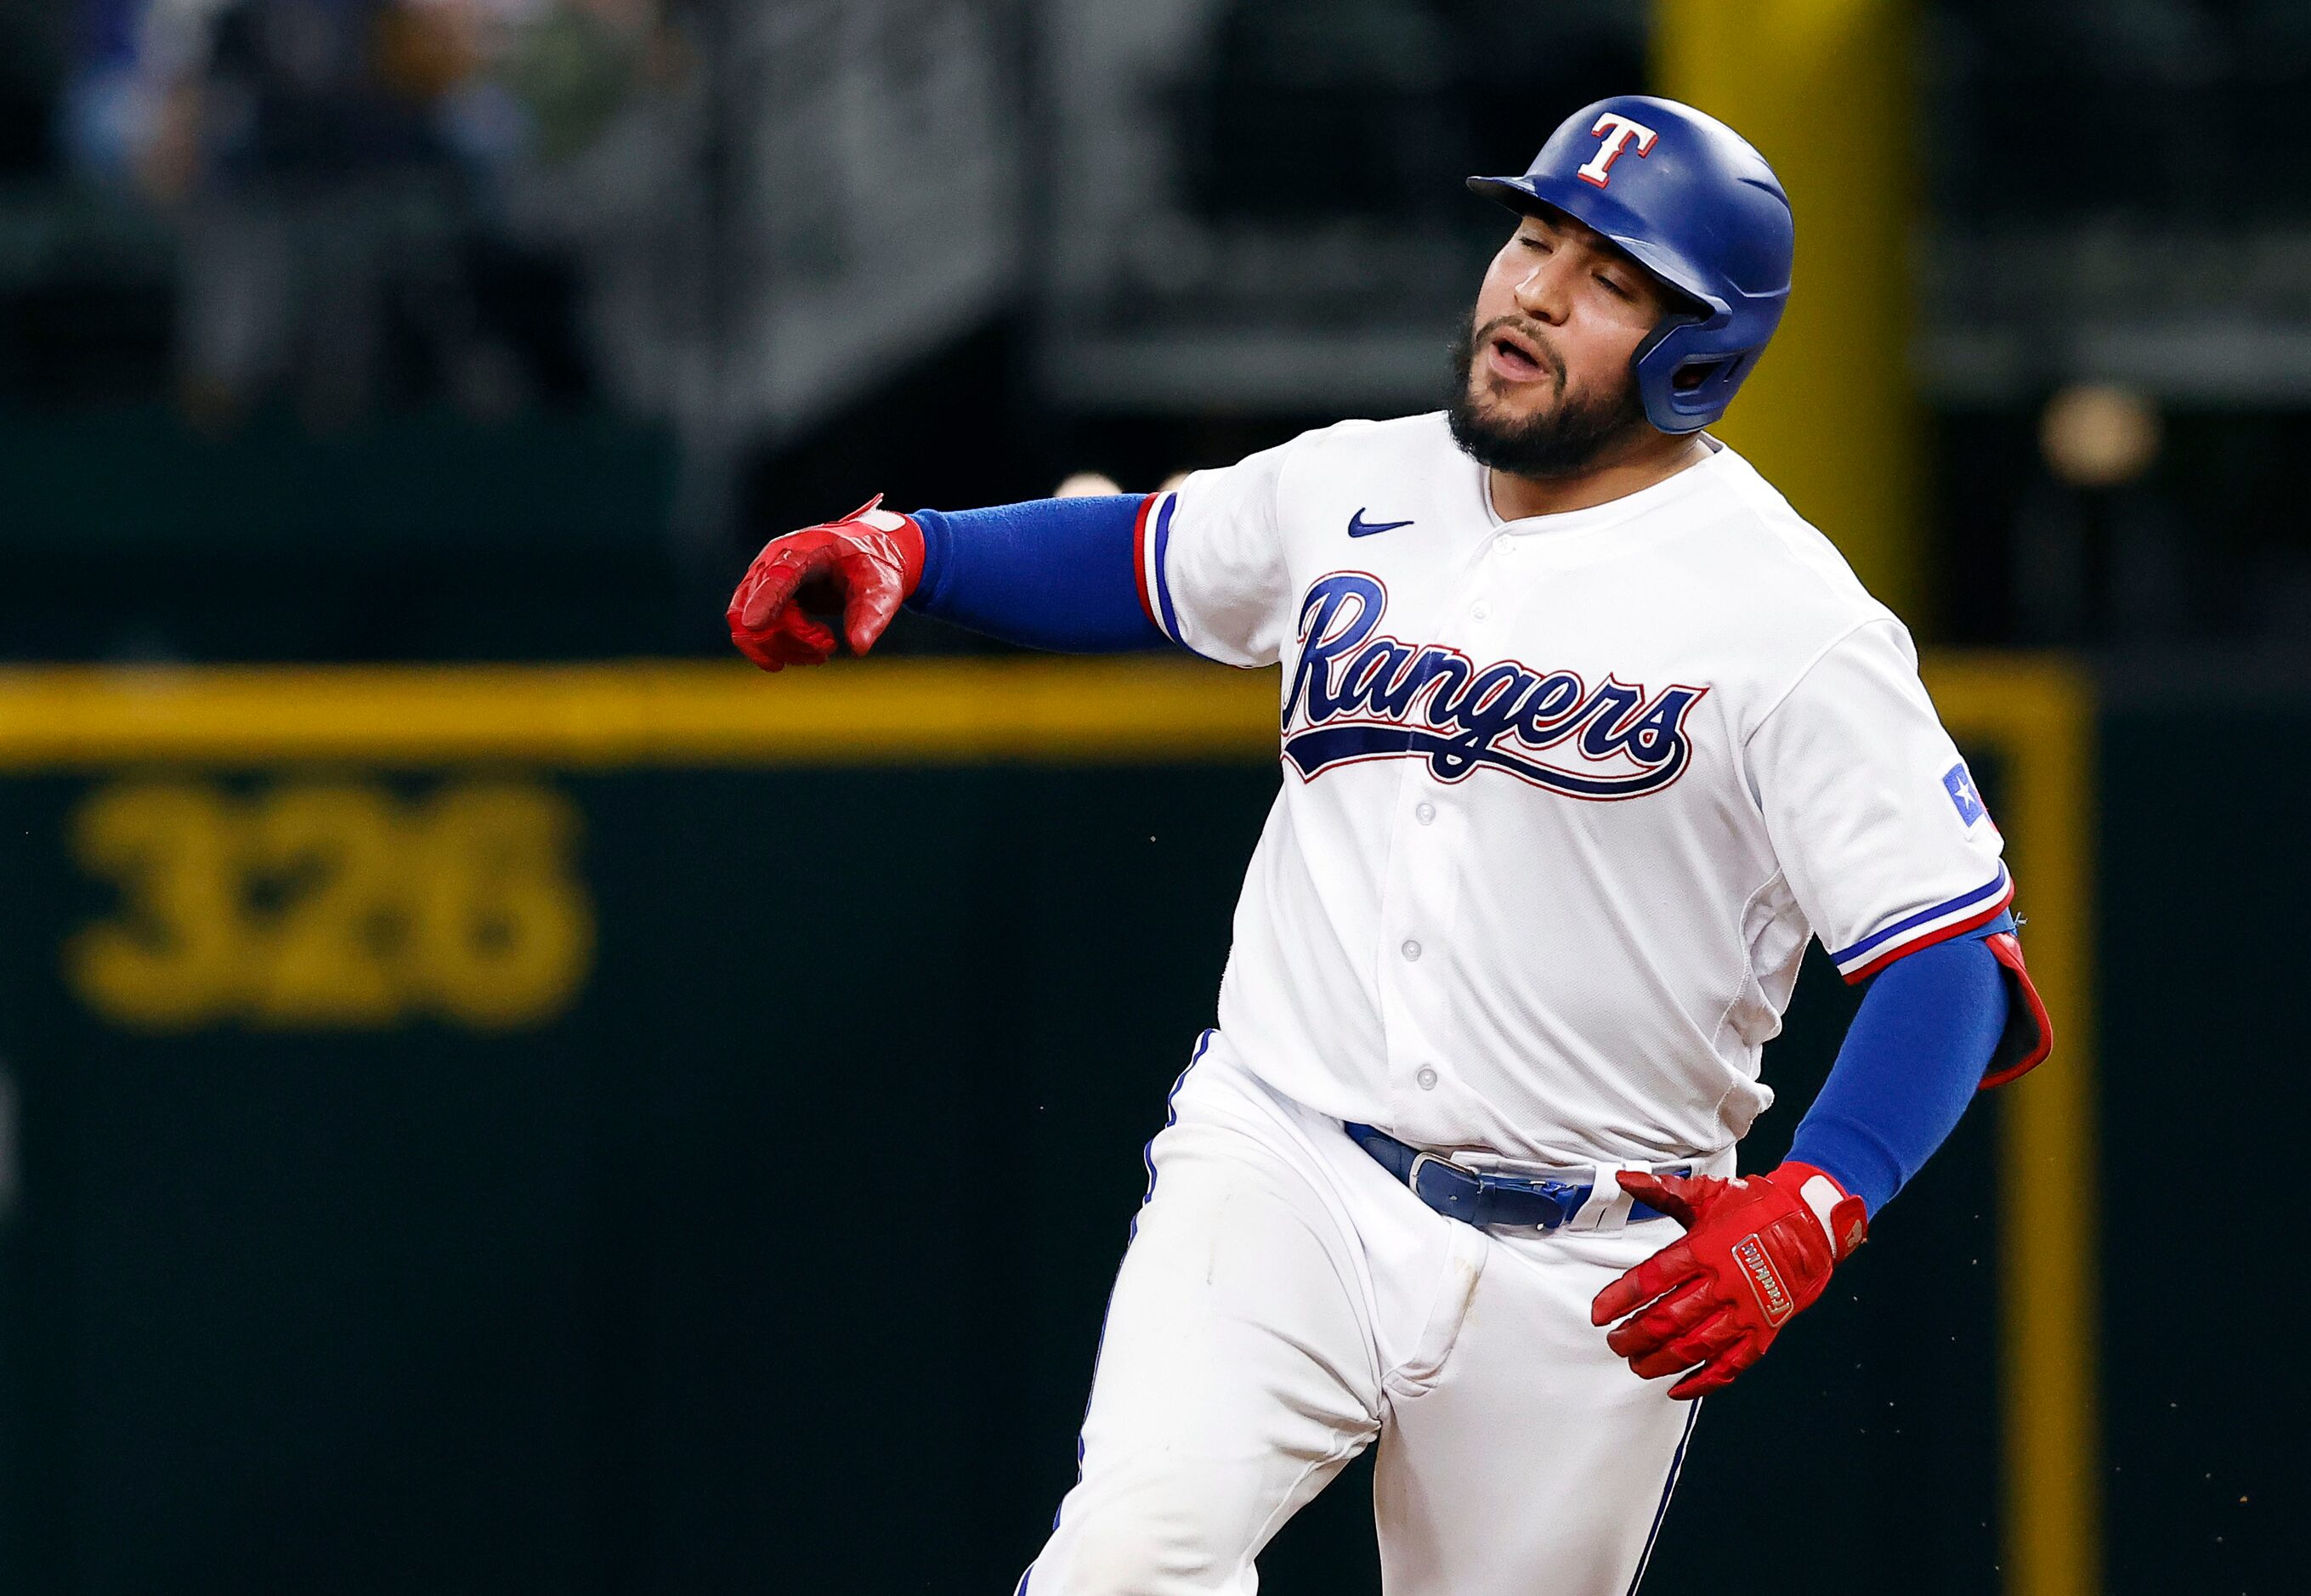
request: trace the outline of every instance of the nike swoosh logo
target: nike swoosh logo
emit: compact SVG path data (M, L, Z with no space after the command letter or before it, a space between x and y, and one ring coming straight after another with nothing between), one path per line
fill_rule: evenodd
M1410 519L1377 523L1364 521L1365 507L1361 507L1351 516L1347 528L1347 535L1352 538L1365 537L1414 524Z

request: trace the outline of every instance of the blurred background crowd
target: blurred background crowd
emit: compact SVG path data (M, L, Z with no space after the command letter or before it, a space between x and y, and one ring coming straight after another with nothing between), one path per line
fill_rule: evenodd
M190 423L228 429L269 402L287 401L313 430L349 426L375 413L447 404L476 421L608 397L596 371L617 345L615 323L580 327L578 275L585 272L591 310L615 294L615 222L626 231L685 152L647 141L693 70L651 0L530 4L490 0L91 0L90 4L15 7L11 140L24 244L11 395L31 402L131 403L170 396Z
M1070 0L0 0L0 478L9 484L0 651L42 657L467 657L712 650L716 590L753 543L887 488L897 501L953 505L1040 494L1079 469L1142 487L1326 420L1435 404L1445 336L1499 227L1456 177L1517 169L1563 109L1649 78L1646 8L1592 0L1152 0L1127 7ZM2311 8L2288 0L1933 0L1914 17L1914 120L1908 325L1888 327L1879 358L1906 373L1927 428L1927 584L1913 608L1927 637L1958 642L2296 650L2311 638L2311 543L2289 475L2311 431Z

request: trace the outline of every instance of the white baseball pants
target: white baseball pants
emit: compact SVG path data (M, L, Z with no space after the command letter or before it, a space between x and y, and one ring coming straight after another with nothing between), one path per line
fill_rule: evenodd
M1635 1588L1679 1468L1696 1410L1629 1372L1588 1321L1591 1299L1605 1284L1679 1234L1670 1220L1579 1233L1484 1231L1434 1213L1347 1138L1340 1125L1267 1089L1214 1040L1175 1091L1173 1120L1150 1146L1151 1188L1112 1296L1081 1443L1081 1480L1066 1496L1051 1537L1016 1589L1022 1596L1252 1596L1256 1557L1282 1524L1367 1445L1379 1442L1374 1503L1385 1596L1625 1596Z

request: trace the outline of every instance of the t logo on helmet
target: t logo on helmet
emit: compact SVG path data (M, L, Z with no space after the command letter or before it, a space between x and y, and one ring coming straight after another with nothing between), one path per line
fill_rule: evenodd
M1608 186L1609 169L1633 139L1638 157L1645 157L1658 136L1656 130L1615 112L1607 112L1600 117L1590 131L1603 139L1599 149L1588 162L1579 168L1575 175L1583 180L1602 189Z

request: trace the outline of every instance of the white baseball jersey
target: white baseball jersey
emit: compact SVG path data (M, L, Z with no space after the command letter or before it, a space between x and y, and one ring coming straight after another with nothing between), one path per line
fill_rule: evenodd
M1486 470L1456 448L1442 414L1320 429L1157 496L1142 517L1140 579L1162 630L1197 653L1243 667L1281 663L1283 784L1248 872L1217 1014L1225 1048L1277 1091L1328 1116L1375 1124L1412 1143L1566 1164L1714 1154L1740 1138L1773 1098L1758 1077L1762 1045L1778 1032L1808 937L1818 936L1849 979L1995 917L2011 897L1999 835L1918 678L1912 640L1823 538L1729 448L1640 493L1588 510L1504 522L1492 510Z

